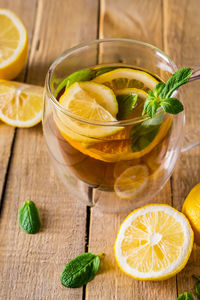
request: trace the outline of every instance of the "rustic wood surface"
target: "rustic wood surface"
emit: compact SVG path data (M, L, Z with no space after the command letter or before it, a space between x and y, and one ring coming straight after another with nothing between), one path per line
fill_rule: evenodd
M57 177L51 164L44 143L41 124L31 129L15 129L0 123L0 244L0 300L62 300L66 299L73 300L122 300L175 300L178 294L186 290L193 291L194 281L190 278L193 273L200 274L200 249L195 246L190 259L185 269L175 277L169 280L161 282L142 282L136 281L123 274L119 269L114 259L113 250L114 241L120 224L127 214L106 214L95 208L90 209L73 198ZM0 7L11 9L16 12L23 21L27 29L29 37L29 57L26 67L16 80L40 85L44 84L45 75L50 65L58 55L68 48L82 41L94 39L100 37L123 37L136 39L148 42L162 49L174 59L178 66L185 66L200 67L200 0L98 0L0 0ZM200 167L199 162L200 146L182 155L173 174L172 178L161 192L152 202L167 203L181 210L182 204L189 191L200 179ZM66 262L85 250L105 253L98 276L84 288L74 289L64 288L60 283L60 274ZM24 234L18 226L17 213L23 201L31 199L36 202L41 214L43 226L41 232L33 236ZM199 109L198 100L200 96L199 82L195 82L183 89L187 116L187 131L199 125ZM94 193L94 199L101 200L101 193Z

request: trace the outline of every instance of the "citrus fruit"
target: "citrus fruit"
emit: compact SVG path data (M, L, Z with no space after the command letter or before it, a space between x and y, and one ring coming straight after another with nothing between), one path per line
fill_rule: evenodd
M115 95L112 90L107 87L103 85L92 82L84 82L77 82L73 84L69 87L59 99L59 103L70 112L75 114L76 117L72 118L69 117L60 112L56 119L56 123L62 134L67 140L69 136L73 140L81 142L86 142L90 143L98 142L98 140L93 140L99 138L114 134L115 133L122 129L122 127L108 126L97 126L94 121L101 121L111 122L117 121L116 117L118 110L118 104ZM80 117L86 121L78 121L77 117Z
M192 189L186 198L183 205L182 211L186 216L189 220L194 232L194 240L197 245L200 245L200 183L199 183Z
M6 123L13 126L18 127L31 127L35 125L41 121L42 116L43 94L43 89L42 87L25 84L17 82L8 81L0 80L0 119Z
M120 174L117 178L114 185L114 189L117 195L121 198L130 198L135 196L145 188L148 180L148 176L149 172L147 167L144 165L136 165L134 166L128 167L125 171Z
M138 280L162 280L170 278L183 269L189 259L193 245L193 232L189 223L186 217L175 209L168 205L158 204L150 204L135 210L127 217L120 227L115 244L115 256L118 264L122 271Z
M113 89L114 91L117 90L125 88L136 88L144 91L148 91L150 88L152 91L158 82L154 77L147 73L143 71L134 69L124 68L119 68L117 69L100 75L93 79L94 82L100 83L105 85Z
M128 160L137 159L142 157L148 153L157 145L162 141L168 132L171 126L172 122L172 118L168 117L161 125L159 130L156 136L152 142L145 148L140 151L133 152L131 146L132 140L129 136L130 127L123 128L118 132L108 136L104 136L101 140L93 140L93 143L89 144L84 144L74 140L74 137L70 138L68 133L63 131L62 132L63 137L75 148L84 154L88 155L99 160L110 162L117 162L123 160Z
M27 33L25 28L19 18L12 12L8 10L4 9L0 9L0 79L12 79L16 77L20 72L24 66L27 60L28 50L28 42Z

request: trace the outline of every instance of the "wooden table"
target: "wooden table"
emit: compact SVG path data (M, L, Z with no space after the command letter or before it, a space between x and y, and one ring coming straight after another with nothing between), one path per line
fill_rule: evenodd
M16 129L0 123L0 194L1 198L0 217L0 300L7 300L79 300L83 299L92 300L174 300L181 291L194 291L194 280L190 277L194 273L200 274L200 250L195 246L190 259L185 269L175 277L163 282L149 282L135 281L122 273L115 262L113 251L113 245L119 226L127 214L105 214L95 208L91 209L78 202L62 184L55 173L49 159L43 137L41 124L31 129ZM162 49L174 59L178 66L200 67L200 0L194 0L49 0L0 0L0 7L11 9L16 12L23 21L27 29L29 38L29 55L26 67L16 80L40 85L44 84L45 75L51 63L66 49L82 41L105 37L124 37L146 41ZM159 195L151 202L168 203L180 210L185 197L193 186L200 181L200 146L186 153L182 154L173 176ZM60 274L67 261L85 251L102 252L106 254L97 277L85 287L77 289L67 289L60 284ZM36 203L40 212L43 226L41 232L35 235L27 235L19 228L17 214L22 202L30 199ZM199 82L195 82L183 88L187 119L187 130L199 125L200 105L199 106L200 94Z

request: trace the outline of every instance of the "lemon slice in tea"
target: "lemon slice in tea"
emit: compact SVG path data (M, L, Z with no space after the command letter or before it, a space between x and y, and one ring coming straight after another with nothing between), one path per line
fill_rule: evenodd
M144 91L148 91L150 88L152 91L158 82L155 78L148 73L147 73L143 71L134 69L126 68L118 68L118 69L105 73L93 79L94 82L103 84L113 89L114 91L117 90L125 88L136 88Z
M68 139L69 136L72 140L76 140L80 142L84 142L88 143L92 142L91 138L99 138L114 134L123 128L122 127L108 126L99 126L91 124L94 121L107 121L105 122L117 121L116 116L118 112L118 104L115 95L112 90L105 86L100 84L87 81L89 82L77 82L73 84L67 89L65 90L64 94L60 97L59 102L63 107L67 109L81 119L85 119L85 122L79 121L75 118L71 118L60 113L56 121L57 125L65 139Z
M149 175L148 168L144 165L135 165L137 166L132 166L128 168L117 178L115 182L114 189L117 195L121 198L129 198L133 197L143 190L147 183L148 179L148 173Z
M183 269L189 258L192 250L194 235L190 225L186 217L181 213L168 205L158 204L150 204L135 210L127 217L120 227L115 244L115 256L118 264L122 271L138 280L162 280L170 278Z

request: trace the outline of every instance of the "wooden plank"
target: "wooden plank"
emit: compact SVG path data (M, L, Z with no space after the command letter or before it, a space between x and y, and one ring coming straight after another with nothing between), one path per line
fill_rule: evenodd
M200 55L199 51L200 43L200 2L197 0L191 0L189 6L187 1L182 1L180 10L180 1L167 0L169 1L164 1L165 39L165 45L167 53L170 55L179 66L188 66L196 68L199 68L200 62ZM184 199L195 184L196 185L200 180L200 164L199 166L200 146L182 154L179 161L172 178L173 198L173 204L177 209L181 210ZM186 132L190 131L199 126L199 111L200 113L199 103L200 93L199 82L194 82L182 88L183 100L185 104L186 116ZM200 248L195 246L190 259L186 267L177 277L177 282L178 292L181 293L184 291L194 291L194 286L195 280L191 278L192 274L200 274Z
M91 282L87 285L86 294L86 299L106 299L111 299L142 300L163 299L170 300L176 298L176 278L161 282L144 282L134 280L126 275L119 269L115 260L113 248L115 239L121 223L127 215L127 213L113 214L106 214L94 207L91 211L91 221L89 243L89 250L95 253L104 252L105 256L102 262L101 269L98 276ZM162 1L131 1L110 0L106 1L101 1L100 34L101 37L126 37L140 40L151 43L161 48L163 47L162 14ZM168 183L160 194L150 202L166 203L171 204L171 200L170 183ZM95 192L94 202L103 200L103 196L106 200L108 196L101 192ZM115 201L110 195L108 200Z
M0 203L2 196L2 191L4 186L6 173L7 173L8 164L11 154L11 147L13 140L14 136L15 128L6 125L0 121L0 171L1 169L0 176ZM36 4L36 0L32 1L32 2L17 0L13 2L12 0L0 0L0 7L3 8L10 9L16 13L20 18L24 24L27 30L29 39L29 50L30 48L34 20L34 16ZM17 78L18 81L24 81L26 66L21 73Z
M82 289L67 289L60 284L60 278L61 272L67 261L85 250L86 207L73 197L58 179L50 162L44 142L41 125L28 129L21 129L17 131L16 141L13 153L0 223L0 264L1 268L0 285L0 298L5 300L18 299L30 299L34 300L43 299L72 299L77 300L82 298ZM96 37L97 15L97 1L89 0L83 1L79 0L75 2L71 0L67 1L39 0L37 6L36 24L34 29L33 46L31 53L27 79L31 83L43 85L46 72L49 66L56 57L66 49L84 39L91 39ZM27 235L18 227L17 212L22 203L30 199L36 203L39 209L43 226L41 232L35 235ZM29 9L33 12L32 1L24 1L29 3ZM20 0L21 11L23 15L23 0ZM85 29L88 24L88 19L92 25Z

